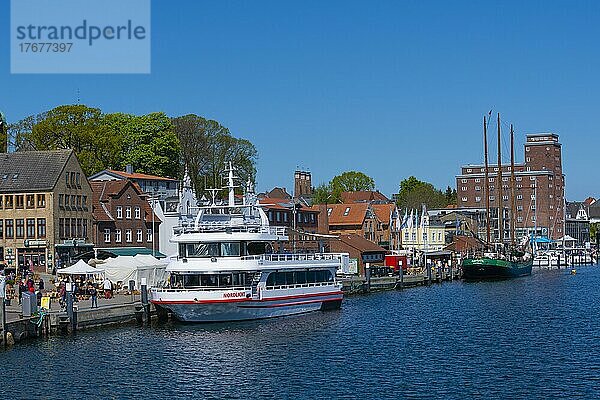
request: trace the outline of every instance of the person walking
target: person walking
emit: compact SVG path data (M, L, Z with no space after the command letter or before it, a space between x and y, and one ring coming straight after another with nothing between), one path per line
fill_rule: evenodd
M94 308L98 308L97 299L97 292L96 288L92 285L90 284L88 287L88 294L90 295L91 299L91 307Z
M106 299L112 298L111 297L111 293L112 285L111 281L107 278L106 277L103 283L104 294Z

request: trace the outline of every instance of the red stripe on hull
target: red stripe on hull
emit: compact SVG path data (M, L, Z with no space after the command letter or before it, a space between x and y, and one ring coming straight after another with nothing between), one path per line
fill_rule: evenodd
M340 291L335 292L319 293L315 293L302 295L284 296L268 298L264 298L261 300L253 300L250 298L228 299L202 300L196 300L198 301L190 300L151 300L151 303L156 304L210 304L219 303L250 302L257 302L274 301L294 299L322 296L340 295L344 293ZM321 299L316 301L322 301Z

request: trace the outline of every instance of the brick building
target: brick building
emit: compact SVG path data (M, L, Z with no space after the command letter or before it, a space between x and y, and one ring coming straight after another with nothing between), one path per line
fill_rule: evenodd
M561 144L558 140L558 135L551 133L528 134L524 146L524 163L515 163L515 177L514 188L516 208L515 225L518 236L534 231L536 225L540 235L546 235L553 239L563 236L564 230L564 175L562 169ZM486 187L484 165L478 164L470 164L461 167L461 172L456 178L458 208L486 208L485 195ZM494 239L499 237L498 223L499 195L498 168L498 164L488 164L488 183L491 214L491 226ZM502 202L504 213L504 239L509 240L511 200L511 164L501 164L502 183ZM537 199L533 196L537 191Z
M159 227L162 222L152 211L146 195L138 185L129 180L108 180L106 181L94 181L90 182L93 191L92 204L92 209L94 217L93 238L97 248L128 247L143 247L158 250L159 236Z

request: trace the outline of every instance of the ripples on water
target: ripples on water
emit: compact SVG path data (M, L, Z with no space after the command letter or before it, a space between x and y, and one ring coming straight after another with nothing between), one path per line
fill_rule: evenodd
M565 270L536 272L533 276L509 281L470 283L460 282L347 298L342 310L244 323L200 325L168 324L142 328L133 326L81 332L73 337L62 337L20 345L0 354L4 372L0 380L1 398L55 398L64 399L111 398L298 399L413 398L476 399L600 398L600 353L597 297L600 269L596 267L581 267L576 275L568 275Z

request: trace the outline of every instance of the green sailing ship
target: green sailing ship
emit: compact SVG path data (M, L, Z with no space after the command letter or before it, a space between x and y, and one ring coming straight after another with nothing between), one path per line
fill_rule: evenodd
M462 263L462 277L466 280L484 280L507 279L531 275L533 263L532 255L524 251L528 239L518 247L515 243L515 229L514 222L515 218L514 171L514 133L511 124L511 164L510 173L512 205L510 215L510 246L502 241L492 244L490 238L490 193L488 173L487 124L485 116L483 120L484 136L484 144L485 164L484 168L487 224L487 237L486 248L496 248L495 253L485 253L480 257L465 258ZM500 117L498 113L498 166L497 171L498 191L497 195L498 211L498 237L504 239L504 207L502 203L502 178Z

